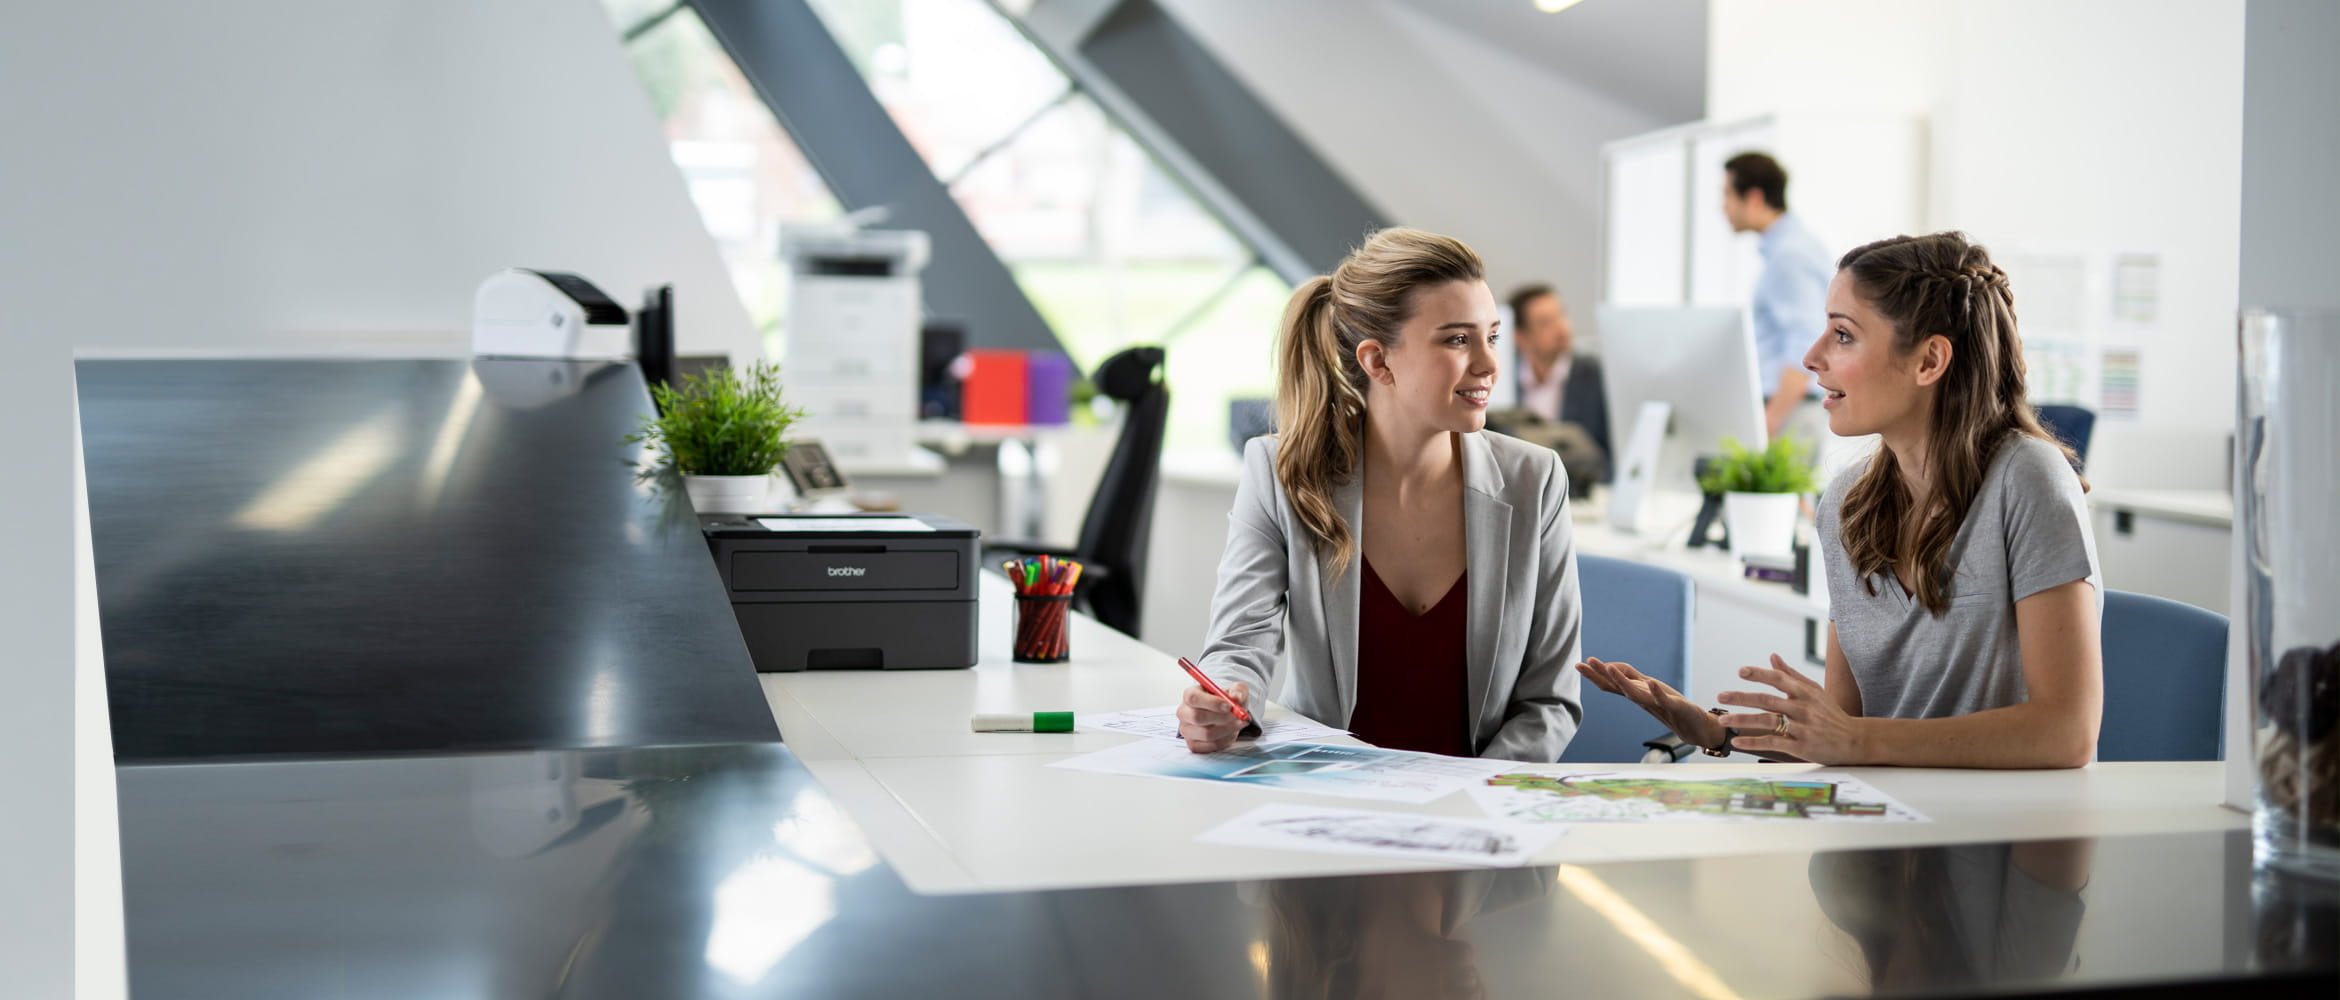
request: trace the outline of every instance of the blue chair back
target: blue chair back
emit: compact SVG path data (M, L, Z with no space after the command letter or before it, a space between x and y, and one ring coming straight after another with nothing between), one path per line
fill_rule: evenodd
M2106 590L2101 628L2105 694L2103 720L2097 750L2100 761L2216 760L2220 758L2229 620L2225 616L2169 599L2116 590Z
M1684 573L1625 559L1580 554L1577 558L1582 607L1581 645L1585 656L1628 663L1643 673L1679 689L1686 685L1695 594L1693 580ZM1601 691L1586 680L1581 687L1584 714L1579 731L1561 755L1560 762L1635 763L1643 758L1642 742L1665 732L1665 727L1628 699Z
M2068 405L2043 405L2035 408L2038 418L2048 431L2071 449L2084 465L2088 452L2095 416L2094 412L2083 407Z

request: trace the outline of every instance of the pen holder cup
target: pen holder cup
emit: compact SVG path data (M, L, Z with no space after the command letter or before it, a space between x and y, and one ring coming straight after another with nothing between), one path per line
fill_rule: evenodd
M1015 598L1015 628L1012 651L1012 660L1024 663L1053 663L1068 660L1069 608L1072 595L1020 595Z

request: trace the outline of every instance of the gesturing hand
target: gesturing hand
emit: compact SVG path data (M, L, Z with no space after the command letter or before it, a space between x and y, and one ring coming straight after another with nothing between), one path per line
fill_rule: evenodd
M1177 712L1179 731L1191 752L1200 753L1216 752L1232 746L1246 725L1234 715L1230 703L1196 685L1186 689ZM1248 703L1248 686L1241 682L1223 685L1230 697Z
M1686 742L1699 747L1715 747L1723 741L1726 734L1722 723L1667 684L1643 674L1626 663L1605 661L1589 657L1576 665L1578 671L1601 690L1624 697L1638 705Z
M1780 695L1749 691L1722 692L1717 699L1725 704L1756 710L1756 714L1725 714L1720 721L1738 732L1733 744L1740 750L1782 753L1813 763L1836 765L1871 763L1859 719L1844 712L1818 684L1789 667L1780 655L1771 656L1772 668L1741 667L1739 677L1776 688Z

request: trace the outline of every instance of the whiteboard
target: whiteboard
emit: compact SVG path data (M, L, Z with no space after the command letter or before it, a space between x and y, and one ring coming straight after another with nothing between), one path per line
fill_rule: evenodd
M1742 307L1751 302L1755 280L1762 271L1758 234L1732 232L1723 212L1723 190L1727 183L1723 163L1743 151L1775 153L1771 125L1767 119L1702 132L1693 143L1690 181L1690 305ZM1802 192L1790 183L1790 206L1797 204L1793 196Z
M1686 192L1689 153L1687 136L1679 133L1612 147L1607 151L1606 278L1603 300L1606 304L1635 306L1676 305L1683 303L1688 238Z

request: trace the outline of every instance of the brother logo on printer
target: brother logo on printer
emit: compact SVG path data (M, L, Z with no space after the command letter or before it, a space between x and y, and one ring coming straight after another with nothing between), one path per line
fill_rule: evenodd
M829 577L862 577L865 573L865 568L856 566L834 566L826 568Z

